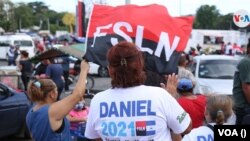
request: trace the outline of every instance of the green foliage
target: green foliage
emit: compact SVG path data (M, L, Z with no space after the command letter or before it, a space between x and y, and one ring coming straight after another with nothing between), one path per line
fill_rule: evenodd
M42 29L47 30L49 27L52 31L50 32L54 33L56 29L57 30L62 29L67 29L61 20L65 12L58 13L58 12L49 9L49 7L43 2L39 2L39 1L27 3L21 2L23 3L17 3L13 4L10 0L0 0L0 26L4 28L6 32L13 31L15 31L22 28L30 28L34 26L38 26ZM8 13L9 12L8 19L7 17L7 13L4 8L4 4L6 4L7 2L10 6Z
M50 30L52 34L55 34L57 30L62 30L66 31L67 29L67 27L65 26L59 26L56 24L51 24L50 26Z
M233 18L233 14L231 13L230 13L226 15L221 15L217 20L215 23L216 24L216 28L218 29L222 29L227 30L228 29L232 29L233 20L232 16Z
M219 15L219 10L217 10L216 6L203 5L199 8L198 9L196 15L194 26L194 28L203 29L215 29L216 27L216 22L219 17L220 13Z
M49 10L48 6L44 5L46 4L42 2L37 2L39 1L35 2L31 2L27 4L27 6L33 9L33 13L35 14L40 13L44 13Z
M14 10L15 20L18 26L18 29L23 28L27 28L33 26L33 20L31 19L34 19L34 15L32 14L32 10L31 8L26 6L25 3L19 3L19 4Z
M14 7L13 3L9 0L0 0L0 25L3 29L4 28L5 31L13 31L15 23L14 25L13 21L13 14L12 12Z
M50 26L50 30L52 34L55 34L56 32L59 28L59 26L55 24L51 24Z
M41 27L41 29L47 30L49 26L51 31L53 34L57 30L73 30L74 28L75 19L74 15L71 15L66 12L57 12L50 9L44 2L38 1L27 3L17 3L13 4L10 0L0 0L0 26L7 32L11 31L15 31L21 28L31 28L32 26L36 26ZM223 29L227 30L232 29L236 30L239 29L233 22L233 18L231 13L225 15L221 15L216 7L217 6L201 5L197 10L193 27L197 29ZM5 7L3 6L7 4L9 7L7 12ZM250 32L250 27L245 28ZM63 16L65 21L63 21ZM66 18L64 16L67 15Z
M1 26L4 30L8 31L11 31L11 25L10 21L2 20L0 20L0 28Z

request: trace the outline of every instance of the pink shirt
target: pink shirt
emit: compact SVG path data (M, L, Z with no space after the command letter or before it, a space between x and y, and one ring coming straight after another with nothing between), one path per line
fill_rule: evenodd
M71 110L69 114L70 116L79 118L82 117L87 118L88 116L89 111L89 107L87 107L83 110L78 111L76 110ZM76 131L77 132L81 132L81 128L78 127L82 127L80 126L87 124L85 123L79 123L71 122L70 125L70 130Z
M71 110L69 114L71 115L69 116L76 117L83 117L87 118L88 116L89 111L89 107L87 107L83 110L78 111L74 110Z

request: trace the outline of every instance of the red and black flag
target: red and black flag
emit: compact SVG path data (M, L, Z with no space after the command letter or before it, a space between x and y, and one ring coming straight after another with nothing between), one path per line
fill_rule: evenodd
M103 66L107 66L108 64L106 57L107 50L116 44L120 41L125 40L136 44L144 54L145 58L145 66L148 70L162 74L176 72L180 53L184 51L192 29L193 17L171 17L165 7L157 4L153 4L151 5L145 6L127 5L114 7L101 5L94 5L92 13L90 17L87 34L87 41L86 46L87 50L85 58L90 61L94 62Z

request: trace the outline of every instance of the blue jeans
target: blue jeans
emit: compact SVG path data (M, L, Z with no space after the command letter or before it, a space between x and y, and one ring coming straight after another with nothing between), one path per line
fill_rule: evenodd
M70 126L74 126L72 127L74 128L70 129L71 136L72 136L78 141L92 141L88 139L84 136L84 134L86 127L86 123L76 123L78 124L73 124Z
M9 66L13 65L17 65L15 63L14 57L8 57L8 64Z

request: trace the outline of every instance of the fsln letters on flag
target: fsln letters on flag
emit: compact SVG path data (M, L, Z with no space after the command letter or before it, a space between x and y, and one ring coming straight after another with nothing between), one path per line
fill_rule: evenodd
M106 54L109 48L113 46L119 42L119 41L126 40L130 42L134 42L140 49L144 54L145 58L145 62L146 68L152 71L160 73L170 73L175 71L177 67L179 57L181 52L184 51L192 29L193 17L171 17L168 12L166 7L155 4L145 6L127 5L114 7L101 5L94 5L92 13L90 17L88 29L87 34L87 41L86 45L87 47L86 58L90 61L94 62L103 66L107 66L108 63L106 58Z

